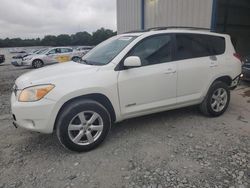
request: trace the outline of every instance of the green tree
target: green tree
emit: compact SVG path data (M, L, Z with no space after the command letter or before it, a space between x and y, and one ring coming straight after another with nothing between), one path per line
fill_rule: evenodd
M28 39L14 38L12 39L8 38L4 39L0 39L0 47L15 47L36 46L59 46L80 45L96 45L105 40L117 34L111 30L102 28L92 33L92 35L85 31L83 32L79 32L70 36L66 34L62 34L58 36L50 35L45 36L43 39L38 38L34 39Z
M46 36L42 39L41 44L43 46L56 46L57 42L57 37L52 35L48 35Z
M117 34L111 30L102 28L100 29L99 29L95 32L93 32L92 37L92 45L96 45L105 40Z
M71 36L72 44L73 45L90 45L91 43L91 38L92 36L87 32L79 32Z
M71 37L69 35L65 34L62 34L56 37L56 45L59 46L64 46L71 45Z

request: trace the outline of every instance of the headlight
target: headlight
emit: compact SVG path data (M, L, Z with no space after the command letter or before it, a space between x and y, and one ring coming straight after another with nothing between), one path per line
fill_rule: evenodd
M51 91L55 86L51 84L47 84L49 85L41 85L29 87L22 90L19 96L19 102L33 102L37 101L41 99Z
M24 58L24 61L27 61L32 60L33 57L28 57Z

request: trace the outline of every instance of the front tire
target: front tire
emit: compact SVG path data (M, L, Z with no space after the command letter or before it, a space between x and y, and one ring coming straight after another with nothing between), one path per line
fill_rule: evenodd
M32 62L32 67L36 69L43 67L43 65L44 65L42 60L37 59Z
M102 143L106 137L111 127L111 120L109 112L99 103L95 101L89 100L77 100L72 102L64 107L63 111L59 114L56 125L56 130L57 136L61 144L68 149L73 151L80 152L88 151L94 149Z
M200 109L203 114L208 116L215 117L221 116L227 110L230 100L230 91L228 86L226 83L219 81L215 81L217 82L213 83L208 92L207 95L204 100L200 105Z

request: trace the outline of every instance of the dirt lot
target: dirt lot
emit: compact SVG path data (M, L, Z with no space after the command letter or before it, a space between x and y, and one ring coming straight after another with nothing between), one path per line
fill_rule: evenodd
M0 65L0 145L0 188L11 187L87 187L97 187L114 188L125 187L162 188L166 187L215 188L250 188L250 84L245 83L232 92L232 98L229 110L220 118L208 118L201 115L195 106L188 108L161 113L139 118L133 119L114 125L105 143L95 150L87 153L78 154L66 150L59 145L54 135L44 135L13 128L12 123L9 99L14 80L21 74L29 70L12 67L7 60L6 64Z

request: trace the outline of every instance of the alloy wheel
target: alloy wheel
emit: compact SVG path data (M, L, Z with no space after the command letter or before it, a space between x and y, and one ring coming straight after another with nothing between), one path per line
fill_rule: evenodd
M92 111L85 111L78 113L70 122L70 123L68 127L68 134L71 141L78 145L87 145L91 144L97 140L100 136L103 130L103 120L101 116L97 113Z
M220 89L215 90L212 96L211 101L211 105L212 109L216 112L221 112L226 107L228 99L228 95L226 90L223 88L218 88Z

